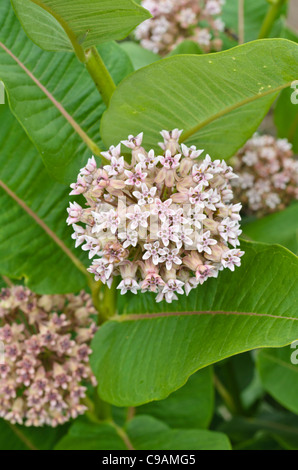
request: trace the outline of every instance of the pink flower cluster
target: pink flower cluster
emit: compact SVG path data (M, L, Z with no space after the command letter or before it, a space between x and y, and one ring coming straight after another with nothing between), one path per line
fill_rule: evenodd
M177 298L176 294L187 294L210 277L217 277L219 271L227 267L234 272L235 266L240 266L240 257L244 254L238 248L241 231L239 227L241 204L231 204L233 196L230 181L237 176L223 160L212 161L209 155L202 161L198 160L203 151L179 143L181 132L177 129L171 132L161 131L164 141L159 144L162 150L161 155L156 155L154 150L146 151L142 146L143 133L135 137L131 136L121 143L132 152L131 162L127 163L121 153L121 144L102 154L110 163L102 168L98 168L94 156L89 160L87 166L81 170L76 183L72 184L72 195L84 194L87 204L84 209L76 202L70 203L67 222L73 226L76 245L89 252L89 258L95 258L89 270L99 280L110 287L115 276L121 276L122 280L118 286L122 293L153 292L157 294L157 301L165 300L170 303Z
M39 427L45 425L56 427L84 413L87 408L81 403L86 394L85 382L97 385L89 365L90 342L97 328L90 317L95 311L89 295L83 292L79 296L71 295L40 296L21 286L10 287L0 291L0 340L4 345L4 362L0 364L0 417L14 424Z
M244 210L248 215L255 214L260 217L270 213L282 210L290 204L293 200L298 199L298 160L293 158L292 145L285 139L276 139L269 135L261 136L256 133L237 154L234 160L233 165L235 170L240 177L233 182L235 197L243 204Z
M141 5L145 8L152 14L153 18L147 20L137 27L135 34L137 40L140 40L142 46L147 49L159 54L165 55L186 39L195 41L205 53L214 50L221 50L222 46L222 41L219 36L220 32L224 31L225 25L219 16L222 12L222 6L225 0L143 0Z

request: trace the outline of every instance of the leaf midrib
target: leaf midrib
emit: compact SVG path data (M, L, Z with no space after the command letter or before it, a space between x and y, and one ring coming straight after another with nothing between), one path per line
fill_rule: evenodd
M0 46L16 63L48 98L60 113L72 127L82 140L96 156L101 156L101 151L93 141L75 120L66 110L62 104L57 100L55 98L52 94L37 78L24 64L12 51L1 42L0 41Z
M225 311L192 311L188 312L164 312L156 313L134 314L118 315L111 318L112 321L124 322L125 321L133 321L150 319L168 317L188 316L217 315L225 315L248 316L252 316L270 318L293 321L298 321L298 318L290 317L278 316L280 315L265 314L253 312L247 312Z
M276 364L288 369L293 372L297 374L298 372L298 367L296 367L293 365L286 362L279 358L274 357L269 354L262 351L262 357L265 357L266 359L274 364Z
M282 85L278 87L265 92L261 94L258 94L248 98L226 108L211 116L204 121L198 124L188 131L184 132L181 137L181 142L183 142L190 138L202 129L218 119L242 107L266 96L277 93L282 90L286 88L290 87L292 82L288 82L286 85Z
M46 224L25 202L21 199L0 179L0 187L20 206L22 210L26 212L42 229L53 241L68 257L76 267L78 269L87 277L89 276L85 267L81 262L71 251L64 243Z

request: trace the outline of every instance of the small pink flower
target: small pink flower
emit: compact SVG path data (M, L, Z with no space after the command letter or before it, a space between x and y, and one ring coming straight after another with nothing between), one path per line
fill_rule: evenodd
M137 164L134 171L125 170L125 174L128 179L125 182L126 185L132 186L141 187L143 182L146 180L147 174L148 173L143 172L143 168L141 163L140 163L138 164Z
M147 228L148 226L148 222L147 220L150 215L150 211L143 211L138 205L134 205L133 212L127 213L126 215L129 220L131 220L130 229L133 230L137 229L139 227Z
M203 235L198 236L197 243L197 248L200 253L203 252L210 254L212 253L210 247L210 246L218 244L217 243L217 241L211 238L210 239L211 234L210 231L207 231L202 234Z

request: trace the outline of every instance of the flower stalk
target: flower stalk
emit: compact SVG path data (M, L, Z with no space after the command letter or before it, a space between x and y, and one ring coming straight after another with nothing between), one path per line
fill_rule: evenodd
M112 95L116 88L116 86L101 57L96 48L92 47L85 51L85 65L97 88L105 104L108 106Z
M270 6L268 11L261 28L259 35L259 39L261 39L268 38L273 27L274 23L278 17L283 6L286 4L287 0L268 0L271 5Z

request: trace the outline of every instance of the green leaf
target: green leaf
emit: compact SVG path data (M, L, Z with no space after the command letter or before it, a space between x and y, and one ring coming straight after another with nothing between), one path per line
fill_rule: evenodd
M274 111L274 121L277 128L278 133L278 137L286 138L292 143L294 152L297 154L298 152L298 104L293 104L291 100L292 96L294 92L294 88L290 88L283 91L277 101Z
M269 6L268 0L250 0L244 2L245 30L245 42L252 41L258 38L261 27L268 10ZM224 3L222 18L228 28L237 34L238 32L238 8L239 0L229 0ZM271 32L271 37L278 37L283 26L282 19L278 17ZM281 11L281 15L287 11L285 7Z
M94 423L90 423L80 419L71 426L67 435L56 445L55 450L127 450L127 446L117 431L116 427L108 423L102 423L98 424Z
M197 430L172 430L165 424L149 416L139 416L130 421L124 430L116 426L112 423L101 423L97 424L89 423L80 420L74 423L69 432L56 446L56 450L161 450L229 450L230 446L228 438L223 434L214 432Z
M170 57L175 55L184 54L202 54L203 52L200 48L198 44L196 42L189 40L185 40L180 43L168 56Z
M281 413L274 411L270 412L264 412L253 418L248 418L236 417L219 427L219 431L227 434L232 441L238 442L244 439L251 439L257 436L261 432L265 434L265 436L272 436L280 445L289 450L298 450L298 417L289 413Z
M66 223L69 188L62 185L50 179L36 150L6 105L0 107L0 122L1 126L0 143L1 150L0 157L0 274L13 278L20 278L25 277L26 284L35 291L42 294L74 292L86 287L87 279L80 269L85 272L84 266L74 252L71 237L71 230Z
M142 8L132 0L78 0L10 0L28 36L38 45L42 48L49 51L71 51L79 49L85 49L112 40L119 40L125 38L137 25L150 17L148 10Z
M44 427L41 433L40 429L34 428L27 428L23 426L13 425L0 418L0 450L52 450L56 442L61 439L67 428L67 426L60 426L57 428Z
M225 52L207 55L176 56L159 61L132 74L123 81L113 95L110 105L101 122L101 135L107 145L115 144L129 135L144 131L144 146L158 149L157 144L160 140L159 132L163 129L170 130L177 127L185 130L182 139L189 144L195 144L210 153L212 157L227 158L232 156L238 148L242 146L257 128L280 90L288 87L298 75L298 45L283 39L258 41L244 45Z
M288 347L277 350L273 349L262 351L258 354L257 364L262 384L266 391L271 395L281 404L286 408L294 413L298 414L298 366L292 363L291 358L293 354L297 356L294 349Z
M219 278L210 280L190 293L189 297L181 296L178 302L171 304L156 304L152 295L123 296L119 308L121 315L104 324L95 336L92 347L91 363L99 383L99 393L104 400L119 406L131 406L143 404L150 401L163 399L186 383L189 376L199 369L233 355L260 347L281 347L298 338L298 312L294 302L297 296L297 286L295 282L298 272L298 261L296 256L279 246L269 246L242 242L242 248L246 253L243 259L242 266L233 273L226 270L220 274Z
M0 79L4 82L12 111L38 149L50 173L60 181L69 183L76 177L79 168L85 165L87 159L92 153L100 155L99 147L101 143L98 130L99 122L105 107L99 95L89 74L75 56L67 53L52 53L42 51L29 40L23 31L11 7L9 0L2 0L0 7ZM108 43L100 46L100 52L114 79L117 83L132 70L132 66L124 51L117 45L113 43Z
M153 52L143 48L138 44L131 41L126 41L121 43L120 42L120 47L124 50L129 57L133 65L135 71L141 68L151 64L161 59L159 56Z
M269 436L264 436L262 435L241 443L236 446L233 447L233 450L238 450L236 451L243 450L247 451L250 450L283 450L281 446L272 438Z
M284 90L280 95L277 101L274 111L274 119L277 129L279 137L284 137L288 139L293 145L293 149L295 153L298 153L298 105L294 105L291 100L292 94L294 91L293 87L288 90ZM294 42L298 43L298 35L293 31L286 26L282 31L281 36Z
M149 416L139 416L130 421L127 426L127 432L134 448L138 450L230 450L231 448L228 438L224 434L202 430L175 430L171 429L165 424Z
M282 211L245 224L243 227L244 234L252 240L261 242L281 244L298 255L298 204L294 203L294 204Z
M212 368L210 367L198 372L189 378L186 384L180 389L172 394L165 400L150 403L142 406L136 409L137 414L144 414L152 416L159 419L173 428L184 428L193 429L208 428L213 415L214 401L213 377Z

